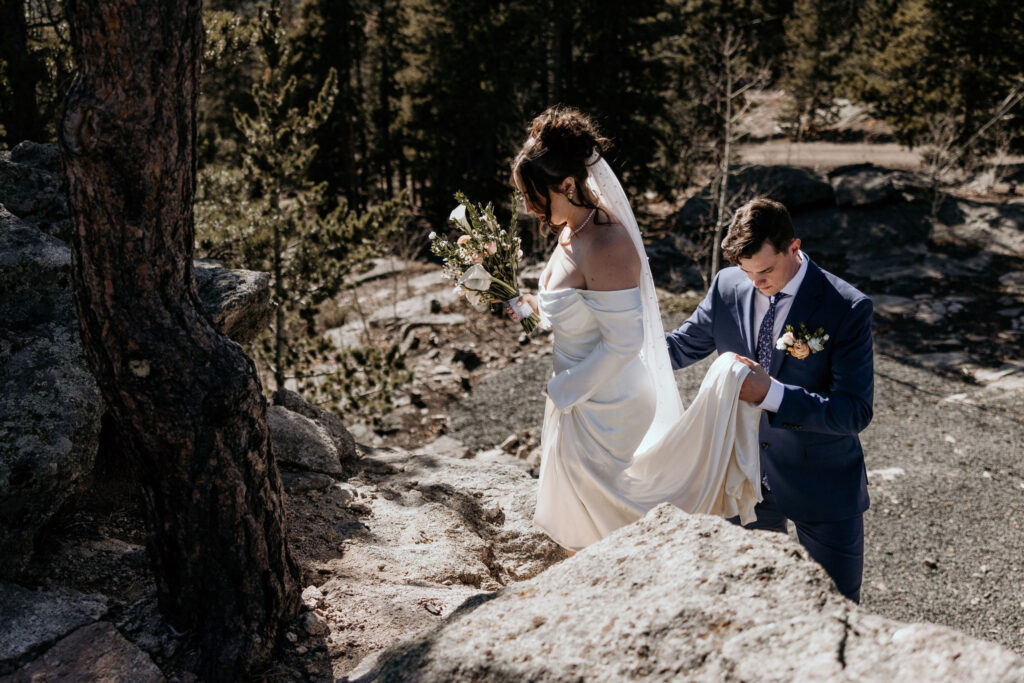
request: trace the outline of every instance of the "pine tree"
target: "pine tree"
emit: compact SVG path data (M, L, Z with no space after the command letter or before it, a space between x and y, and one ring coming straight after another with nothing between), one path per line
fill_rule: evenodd
M367 99L362 71L366 47L366 23L370 3L366 0L306 0L298 7L299 22L289 38L295 50L284 66L296 79L298 97L305 99L313 99L322 84L333 71L337 84L337 97L323 124L318 127L314 137L318 149L310 167L315 178L326 182L331 193L344 195L352 207L362 208L365 203L366 171L367 141L366 137Z
M378 249L402 218L399 201L392 201L357 215L345 201L330 200L325 184L310 180L310 169L319 149L312 139L328 117L337 94L337 74L331 70L314 98L300 110L296 100L297 78L285 75L290 53L277 3L261 10L256 27L256 47L263 74L253 88L254 114L236 112L236 123L247 143L241 151L244 166L241 173L229 168L210 169L204 174L198 210L205 230L201 245L209 249L221 248L230 264L270 272L277 309L271 335L266 338L262 354L272 369L276 388L284 387L289 379L303 380L316 365L329 359L315 322L320 305L339 294L349 273Z
M661 157L674 153L664 148L666 141L660 134L667 119L668 101L666 96L667 68L657 57L655 46L665 30L661 22L667 17L668 3L663 0L643 0L627 3L616 0L591 0L577 4L571 35L572 43L571 79L564 91L564 103L578 107L592 115L613 142L611 161L625 184L644 189L653 187L666 192L669 187L659 166ZM560 3L556 11L565 11Z
M65 93L73 75L73 69L67 23L58 0L0 0L0 141L11 147L24 140L47 142L55 140L57 119Z
M869 0L865 8L863 25L856 50L847 68L846 83L855 97L871 104L877 113L894 127L898 141L910 145L922 144L928 139L937 119L952 117L960 143L966 141L989 120L1001 102L1024 77L1024 4L1010 0L981 0L969 3L953 3L946 0ZM1005 123L1017 137L1018 150L1024 126L1024 116L1018 115ZM984 150L984 141L980 142L979 152Z
M671 153L659 159L659 169L683 187L697 174L710 167L721 168L724 152L722 122L727 119L724 74L732 70L739 82L748 83L749 76L767 64L769 57L781 51L782 25L785 3L766 0L743 0L727 3L710 0L671 0L667 21L670 28L656 46L658 59L668 67L665 96L670 108L661 133L667 141L663 148ZM746 99L742 96L732 98L733 106L737 111L745 107ZM721 50L731 33L736 49L729 51ZM731 52L728 68L726 63L726 52Z
M839 114L835 103L841 78L841 65L849 57L857 23L858 2L854 0L796 0L792 14L785 19L786 53L787 68L782 84L790 98L789 110L783 115L783 122L799 140L809 134L813 135L819 127L833 123Z
M222 164L241 165L240 149L244 146L243 137L236 127L234 112L240 110L252 113L251 88L258 75L258 69L253 48L256 20L255 12L225 10L206 7L203 14L204 30L203 70L198 108L198 151L200 167Z
M545 86L541 78L546 72L545 56L536 27L536 13L523 2L494 3L486 0L409 0L406 5L407 14L408 66L397 76L403 91L403 119L408 130L406 138L410 168L415 179L419 202L428 217L446 216L453 205L453 194L460 189L476 201L508 195L509 162L516 145L520 144L527 122L543 109L544 102L538 91Z
M368 93L370 131L367 164L370 170L368 176L376 182L378 196L388 199L395 198L402 190L406 167L403 148L404 133L401 129L401 89L398 78L407 63L405 53L408 48L404 30L408 21L401 0L378 0L371 12L367 40Z

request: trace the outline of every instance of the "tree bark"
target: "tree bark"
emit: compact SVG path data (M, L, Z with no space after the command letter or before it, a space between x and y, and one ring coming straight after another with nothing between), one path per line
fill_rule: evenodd
M67 10L79 73L68 95L59 137L73 218L73 281L86 357L137 473L149 532L148 548L156 580L161 611L176 629L187 632L198 659L187 664L204 680L234 680L246 677L266 662L287 621L299 610L297 571L285 541L281 481L271 449L265 419L266 404L253 362L209 322L198 299L193 270L196 110L202 39L201 0L67 0Z

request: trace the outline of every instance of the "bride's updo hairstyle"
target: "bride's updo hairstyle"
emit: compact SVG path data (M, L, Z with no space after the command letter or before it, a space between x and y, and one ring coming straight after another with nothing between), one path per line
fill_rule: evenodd
M575 180L576 193L569 201L574 205L597 209L597 200L586 187L588 167L598 160L609 140L600 136L591 119L575 109L558 105L547 109L532 121L528 138L515 158L512 168L513 183L523 195L529 207L542 210L547 223L551 222L550 191L559 191L564 178L571 177ZM551 226L557 229L563 226Z

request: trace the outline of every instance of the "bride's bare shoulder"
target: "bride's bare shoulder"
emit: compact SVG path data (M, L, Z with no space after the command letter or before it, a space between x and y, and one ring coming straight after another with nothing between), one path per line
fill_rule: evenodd
M640 264L637 250L627 229L619 223L594 224L594 229L587 242L583 267L588 289L603 290L629 289L638 285Z

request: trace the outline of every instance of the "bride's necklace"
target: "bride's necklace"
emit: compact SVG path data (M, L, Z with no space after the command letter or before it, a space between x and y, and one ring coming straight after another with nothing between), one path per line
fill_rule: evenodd
M596 213L596 208L591 210L586 219L575 229L571 231L567 239L563 243L560 239L558 243L564 246L569 244L575 236L587 226L591 221Z

